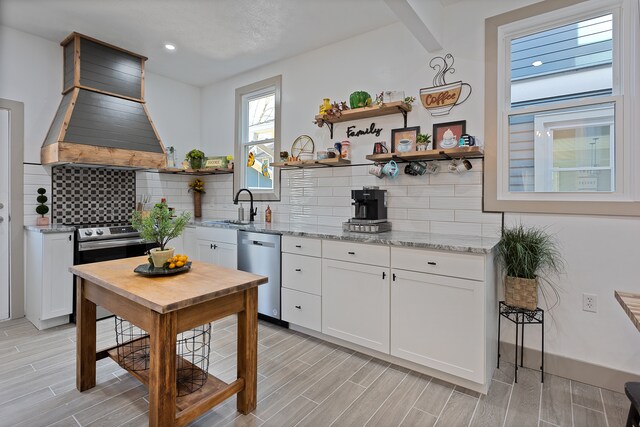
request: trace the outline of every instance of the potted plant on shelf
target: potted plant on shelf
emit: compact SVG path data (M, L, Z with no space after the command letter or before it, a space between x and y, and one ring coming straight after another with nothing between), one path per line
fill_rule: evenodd
M431 142L431 136L428 134L418 134L416 140L416 150L419 151L431 150L432 149Z
M201 179L195 178L189 185L189 192L194 192L194 217L198 218L201 217L201 203L202 193L206 193L204 190L204 181L200 180Z
M536 227L526 227L521 224L511 228L505 228L501 238L497 245L497 251L496 255L498 263L506 275L504 280L505 294L505 303L510 306L531 310L536 310L538 303L538 287L550 309L559 302L559 293L557 285L552 279L564 271L564 261L558 249L555 239L544 230ZM548 299L552 294L555 298L555 303L550 305Z
M131 222L133 227L140 232L142 238L148 241L157 243L159 246L150 250L152 264L157 268L163 267L167 260L173 257L175 248L167 247L167 243L181 234L190 218L190 212L184 212L175 218L171 218L171 212L165 203L160 203L155 205L148 215L144 215L139 211L134 211L131 217Z
M202 164L204 160L205 155L201 150L193 149L187 153L185 158L189 163L191 169L197 170L202 168Z
M39 194L36 199L39 204L35 210L41 217L37 218L36 224L39 226L45 226L49 224L49 218L44 216L49 212L49 207L45 204L48 200L47 196L45 196L46 190L45 188L38 188L37 192Z

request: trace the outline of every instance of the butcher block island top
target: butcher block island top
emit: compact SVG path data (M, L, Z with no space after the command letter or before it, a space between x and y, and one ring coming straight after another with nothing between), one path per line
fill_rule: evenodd
M245 414L256 408L257 394L257 286L268 281L266 277L195 261L188 272L167 276L142 276L132 271L139 265L148 262L146 256L73 266L69 270L77 276L76 298L77 326L76 388L80 391L91 389L96 385L96 361L106 357L117 358L117 346L96 351L96 304L103 307L147 332L149 345L149 370L129 372L147 386L149 391L149 426L184 426L221 402L237 393L237 410ZM235 313L238 315L237 379L228 384L209 374L205 384L201 389L184 396L178 396L176 381L177 356L176 352L177 334Z

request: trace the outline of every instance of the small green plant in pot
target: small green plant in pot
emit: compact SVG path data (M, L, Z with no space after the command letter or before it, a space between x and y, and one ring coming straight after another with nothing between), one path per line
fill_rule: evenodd
M505 287L505 303L510 306L531 310L535 310L538 304L538 287L549 308L555 306L559 300L559 293L557 285L553 279L564 271L564 261L554 238L543 229L535 227L526 227L521 224L511 228L505 228L497 247L497 259L498 263L506 275L504 283ZM549 298L553 295L556 303L549 304Z
M429 134L418 134L416 140L416 145L417 151L421 151L433 149L430 147L431 137Z
M36 224L39 226L45 226L49 224L49 218L44 216L49 212L49 207L45 204L48 200L47 196L45 196L46 190L45 188L38 188L37 192L39 194L36 199L39 204L35 209L38 214L41 215L37 220Z
M171 213L165 203L160 203L155 205L150 212L134 211L131 217L131 222L133 227L140 232L142 238L148 241L155 242L159 247L150 250L150 253L154 267L159 268L164 266L168 259L173 257L175 249L167 247L167 243L171 240L179 236L183 231L190 218L190 212L184 212L175 218L171 218Z
M193 149L187 153L185 159L190 163L190 168L195 170L197 169L201 169L205 157L204 152L197 149Z

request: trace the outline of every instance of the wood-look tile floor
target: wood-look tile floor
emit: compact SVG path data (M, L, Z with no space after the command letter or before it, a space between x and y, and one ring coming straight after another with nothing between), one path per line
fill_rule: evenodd
M543 385L537 371L520 369L518 384L513 383L513 366L506 363L495 374L488 394L484 396L343 348L261 321L259 325L258 406L252 414L244 416L236 412L234 397L210 411L191 424L197 426L433 426L586 426L616 427L625 425L628 404L625 395L547 374ZM144 426L148 424L148 403L146 388L109 358L98 362L96 387L81 394L75 388L75 325L68 325L40 332L25 319L0 322L0 426ZM235 316L213 323L209 372L224 380L231 380L235 374L236 321ZM113 318L98 322L98 348L115 343Z

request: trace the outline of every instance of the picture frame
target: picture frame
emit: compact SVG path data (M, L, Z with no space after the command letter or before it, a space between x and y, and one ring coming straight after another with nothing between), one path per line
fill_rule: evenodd
M416 151L416 145L417 137L420 132L420 126L413 126L415 127L410 127L394 129L391 130L391 142L390 153L403 153Z
M458 147L458 142L461 136L466 133L466 120L461 121L456 121L433 124L433 131L432 135L433 141L433 149L444 149ZM453 134L453 138L451 139L444 140L444 133L450 129Z
M206 158L203 164L203 169L222 169L227 168L228 161L226 156L213 156L211 157L206 157Z

